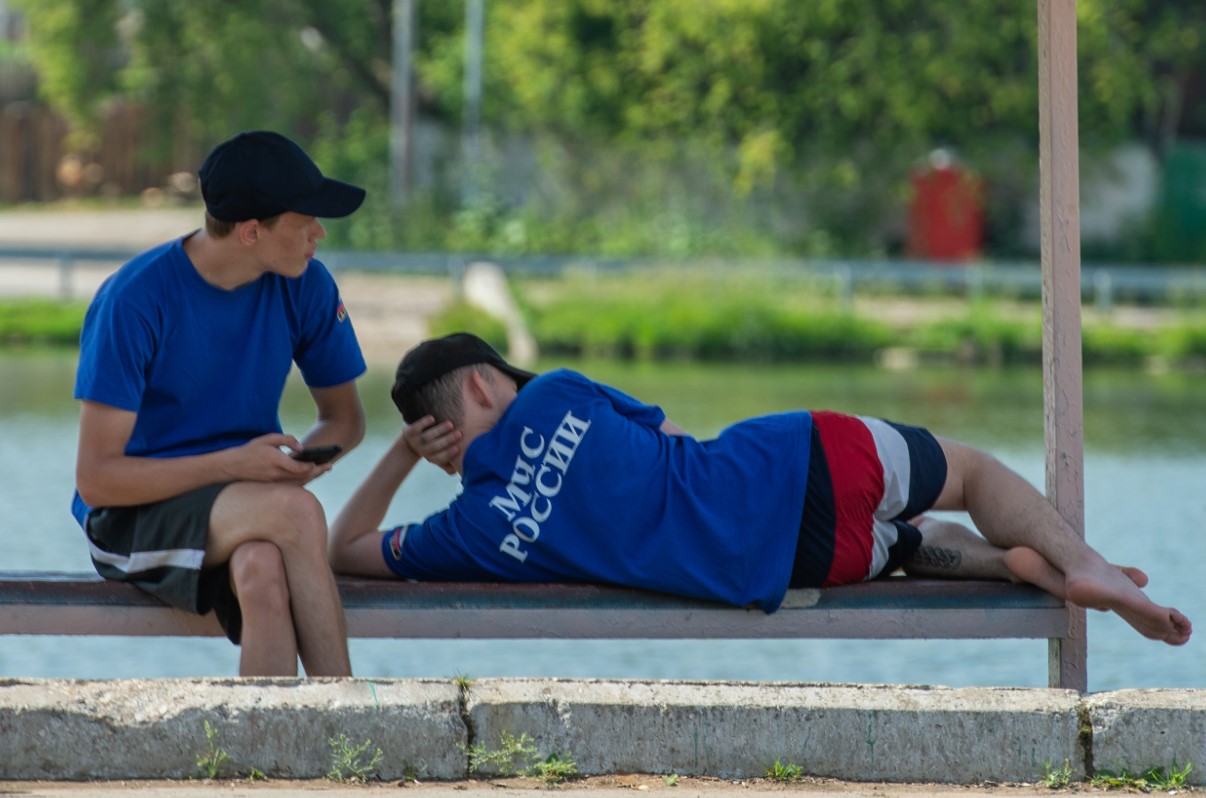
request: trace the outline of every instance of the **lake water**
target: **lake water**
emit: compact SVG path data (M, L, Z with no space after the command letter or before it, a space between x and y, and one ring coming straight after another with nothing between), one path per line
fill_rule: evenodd
M1093 371L1085 376L1086 514L1089 541L1112 560L1144 567L1153 579L1148 591L1156 601L1177 606L1198 622L1197 636L1177 649L1143 639L1112 615L1089 614L1089 689L1094 692L1135 687L1206 687L1206 376ZM1046 686L1046 641L543 641L353 640L353 670L360 676L393 677L511 676L688 679ZM666 408L670 417L692 433L707 437L742 416L800 407L827 408L882 416L925 426L990 450L1036 485L1043 486L1042 391L1040 370L922 369L896 373L867 367L578 363L546 363L541 366L570 365ZM70 515L78 407L70 397L75 360L73 351L0 351L0 570L92 570L82 535ZM0 677L113 678L225 675L237 673L237 650L223 640L110 638L0 637ZM388 398L389 373L373 371L361 383L370 427L366 441L312 487L331 517L394 437L399 420ZM394 504L389 521L417 520L455 496L457 482L424 465ZM281 411L286 431L301 434L313 418L305 389L292 382Z

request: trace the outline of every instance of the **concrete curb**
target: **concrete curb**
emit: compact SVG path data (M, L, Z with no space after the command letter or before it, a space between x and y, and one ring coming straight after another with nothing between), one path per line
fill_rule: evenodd
M475 686L468 706L471 723L481 740L495 740L502 731L525 732L555 752L570 752L584 773L642 772L746 778L763 776L773 761L798 764L812 775L861 780L960 782L1029 780L1042 773L1042 760L1081 762L1084 758L1078 743L1077 695L1071 691L925 688L921 687L654 683L513 681Z
M1136 772L1152 766L1194 766L1188 780L1195 785L1206 785L1206 690L1167 689L1163 690L1125 690L1088 696L1083 703L1086 721L1092 730L1091 766L1094 771L1104 770Z
M1038 689L591 680L482 679L465 686L442 680L227 679L85 681L0 679L0 779L62 780L180 778L195 775L210 749L206 722L215 733L214 744L229 755L221 770L223 776L259 772L276 778L322 778L333 768L332 740L343 734L352 746L369 741L384 754L373 772L380 778L464 779L469 776L466 749L500 750L502 734L531 737L540 760L553 754L574 759L582 774L677 773L684 776L759 777L776 761L799 765L806 774L856 781L970 783L1036 781L1047 765L1069 764L1074 778L1085 778L1101 768L1138 774L1150 768L1192 765L1187 783L1206 784L1206 690L1132 690L1081 697L1072 691Z

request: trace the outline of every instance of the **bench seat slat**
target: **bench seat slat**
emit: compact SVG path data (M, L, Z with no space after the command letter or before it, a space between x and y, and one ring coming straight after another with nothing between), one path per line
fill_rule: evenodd
M408 638L756 639L761 638L1048 638L1066 636L1069 617L1064 602L1034 587L996 582L931 580L896 578L838 588L789 591L782 608L774 614L652 592L598 585L469 583L415 583L384 580L342 578L338 580L351 637ZM109 582L89 573L0 572L0 634L159 636L221 636L215 619L175 610L130 585Z

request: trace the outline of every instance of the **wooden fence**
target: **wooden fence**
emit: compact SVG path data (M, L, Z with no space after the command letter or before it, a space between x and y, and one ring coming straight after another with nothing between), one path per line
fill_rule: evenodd
M19 101L0 105L0 204L52 201L68 197L104 196L112 197L137 196L146 189L163 187L169 174L175 171L193 171L196 167L196 155L179 165L162 160L153 161L144 154L142 130L143 115L140 109L130 104L116 104L105 117L99 143L94 152L72 152L67 146L68 124L45 106L35 102Z

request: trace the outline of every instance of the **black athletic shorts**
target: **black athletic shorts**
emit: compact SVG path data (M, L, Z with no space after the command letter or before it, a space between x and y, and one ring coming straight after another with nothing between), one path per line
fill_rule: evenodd
M228 639L237 644L241 638L242 618L239 604L231 586L228 564L202 568L213 503L228 483L217 483L158 502L139 506L94 508L87 516L86 527L94 567L103 578L131 583L172 606L203 615L213 610Z

